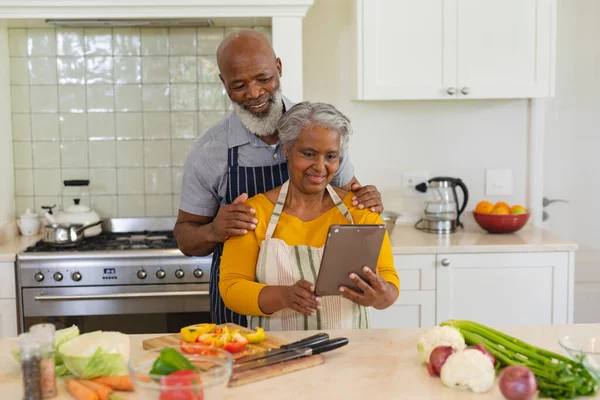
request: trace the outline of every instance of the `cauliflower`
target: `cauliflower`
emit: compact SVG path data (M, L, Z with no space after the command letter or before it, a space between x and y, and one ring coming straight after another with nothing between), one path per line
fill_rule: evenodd
M463 389L469 389L474 392L478 393L487 392L493 387L495 379L495 370L489 358L480 351L476 349L467 349L450 355L442 367L440 376L443 383L449 387L455 387Z
M465 340L459 332L459 331L452 327L448 326L436 326L429 329L422 334L417 345L420 356L421 363L428 363L432 350L439 346L452 346L456 351L460 351L466 348Z

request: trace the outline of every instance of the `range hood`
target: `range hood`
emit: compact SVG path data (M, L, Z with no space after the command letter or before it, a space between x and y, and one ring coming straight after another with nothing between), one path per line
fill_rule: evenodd
M95 28L104 27L210 27L214 25L213 19L71 19L50 19L45 21L48 24L63 27L97 27Z

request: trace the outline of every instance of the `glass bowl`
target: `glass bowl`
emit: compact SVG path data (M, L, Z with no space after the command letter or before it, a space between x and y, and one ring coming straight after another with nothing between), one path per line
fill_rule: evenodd
M584 357L581 361L583 365L592 376L600 383L600 337L594 336L584 336L580 337L574 336L564 336L559 341L559 343L564 350L574 359Z
M221 349L202 347L203 351L199 354L190 354L183 352L179 346L170 348L175 350L189 360L195 368L199 380L183 377L178 378L161 375L149 374L155 361L160 355L163 348L146 351L131 359L129 363L129 373L136 392L143 399L169 400L173 399L200 400L210 400L222 398L223 392L227 387L232 371L233 358L230 353Z

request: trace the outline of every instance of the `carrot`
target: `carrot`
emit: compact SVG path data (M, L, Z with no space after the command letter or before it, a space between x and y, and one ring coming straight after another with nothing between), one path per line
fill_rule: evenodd
M98 383L109 387L115 390L128 391L133 391L134 387L128 375L121 375L123 376L100 377L91 379L92 382Z
M109 394L113 392L113 390L111 387L98 383L87 380L78 380L78 382L91 389L97 394L100 400L109 400Z
M99 400L98 395L91 389L85 386L76 380L66 380L66 385L68 390L70 394L78 400Z

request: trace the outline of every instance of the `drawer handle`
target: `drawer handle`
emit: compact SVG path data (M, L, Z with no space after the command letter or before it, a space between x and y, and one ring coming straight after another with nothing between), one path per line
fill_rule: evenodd
M444 258L443 260L442 258L441 265L445 267L451 266L450 265L450 261L448 259Z

